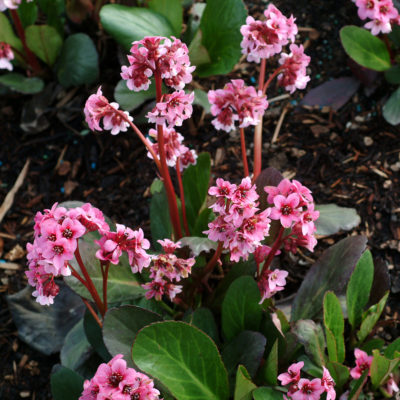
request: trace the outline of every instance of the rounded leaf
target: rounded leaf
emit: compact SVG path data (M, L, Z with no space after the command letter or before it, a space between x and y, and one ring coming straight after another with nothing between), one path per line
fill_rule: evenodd
M383 107L383 115L386 121L392 125L396 125L400 124L400 88L398 88L390 97Z

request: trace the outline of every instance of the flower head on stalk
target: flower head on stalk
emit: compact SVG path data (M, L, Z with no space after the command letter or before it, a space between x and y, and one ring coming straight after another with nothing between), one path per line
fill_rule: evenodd
M353 379L359 379L366 370L370 370L371 365L373 358L373 356L368 356L368 354L360 349L356 348L354 351L354 353L356 360L356 365L354 368L350 370L350 375L351 375ZM370 372L367 374L370 375Z
M259 303L262 304L266 298L270 298L275 295L279 291L283 291L286 284L286 277L288 276L288 272L282 270L276 269L274 270L267 270L263 275L259 281L258 284L261 294L261 299Z
M245 86L244 80L238 79L230 82L222 89L208 91L208 98L211 105L211 113L216 117L212 122L216 129L221 129L228 132L235 127L236 120L241 128L247 127L251 125L257 125L259 121L268 107L268 102L265 95L251 86Z
M12 50L10 45L4 42L0 42L0 69L6 69L10 71L14 70L13 69L13 66L11 62L14 58L14 54Z
M96 94L91 95L86 102L84 110L85 119L88 124L90 129L93 130L102 131L100 124L101 119L103 118L103 129L111 131L111 134L115 135L121 132L125 132L129 126L129 124L123 116L117 111L119 108L119 104L114 102L110 103L106 97L104 97L100 86ZM128 112L124 111L125 116L129 121L133 121L133 119Z

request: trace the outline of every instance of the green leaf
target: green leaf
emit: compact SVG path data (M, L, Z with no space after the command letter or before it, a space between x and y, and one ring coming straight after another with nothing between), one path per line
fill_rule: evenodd
M207 308L198 308L191 313L185 316L183 320L191 325L195 326L201 330L213 339L215 343L218 343L219 341L218 327L217 326L213 315L211 311Z
M193 104L195 104L200 106L203 108L205 113L210 113L211 108L210 104L208 100L208 96L206 92L200 89L194 89L194 92L195 96Z
M398 49L400 46L400 26L393 24L392 26L392 30L388 35L388 36L390 39L396 46Z
M15 34L9 20L8 19L5 13L0 13L0 42L5 42L9 44L16 49L21 52L24 52L22 44L20 40Z
M300 356L296 357L297 362L303 361L304 365L302 369L305 373L314 377L319 378L323 375L323 370L321 366L319 366L312 361L306 354L301 354Z
M301 344L303 344L306 352L309 356L317 365L321 366L325 365L325 348L326 346L322 328L320 325L311 320L298 320L292 329L292 331L296 336Z
M127 256L124 253L120 258L120 263L117 265L111 265L109 271L107 289L107 299L109 304L125 301L143 296L145 291L140 285L137 274L133 274L129 265ZM97 246L92 241L99 238L93 234L86 234L83 239L79 240L79 248L82 259L87 270L101 298L102 298L102 288L103 280L99 261L95 255ZM74 276L64 277L65 282L79 295L88 299L92 299L89 292ZM82 275L80 268L75 258L70 262L77 272Z
M156 95L155 89L155 85L152 84L147 91L142 91L138 92L132 91L127 87L125 80L120 80L116 86L114 90L114 98L119 104L122 110L131 111L137 108L147 101L153 99L155 99Z
M55 371L51 376L51 389L53 400L76 400L81 396L83 389L84 378L80 375L74 371L68 368L62 366Z
M258 387L251 381L251 377L246 369L243 365L239 365L237 371L236 377L236 381L234 393L234 400L252 400L251 392Z
M135 337L139 330L151 323L161 321L162 317L155 313L140 307L127 305L116 308L111 308L105 315L103 323L103 337L106 347L113 357L118 354L123 354L126 361L133 368L132 358L131 360L132 345Z
M391 359L395 358L395 354L396 352L400 352L400 338L398 338L390 344L388 346L385 350L384 354L387 358Z
M374 338L366 342L361 346L361 350L362 350L369 354L372 354L372 350L377 349L383 349L381 348L385 345L385 341L382 339L378 338Z
M371 332L375 325L378 321L384 309L389 293L388 291L379 302L379 303L372 306L363 314L362 322L360 328L360 329L357 333L357 338L361 344Z
M359 397L362 391L362 389L365 384L367 380L369 371L367 369L358 380L352 382L355 384L353 385L349 394L348 397L349 400L357 400Z
M372 256L370 251L366 250L362 255L357 264L351 277L348 285L346 294L348 319L351 325L354 329L360 325L364 308L367 305L373 281L374 273L374 266Z
M62 46L62 39L55 28L47 25L30 25L26 30L26 38L28 47L43 61L48 65L52 66L56 60Z
M47 19L47 24L56 28L59 34L63 37L64 35L64 28L65 16L64 18L65 10L65 0L36 0L42 12L46 15Z
M347 54L355 61L364 67L378 71L385 71L391 67L390 55L384 42L365 29L354 26L344 26L340 32L340 37L344 48Z
M191 234L196 236L200 236L204 235L204 231L208 229L208 223L214 220L215 216L211 209L207 208L204 208L200 213L195 223L193 230L191 230Z
M313 318L319 315L322 305L324 295L326 291L330 290L334 292L338 295L342 294L355 267L366 247L367 237L359 236L352 236L343 239L331 247L324 251L322 255L307 273L298 291L293 304L291 319L294 321L301 319Z
M400 84L400 66L398 65L395 66L385 71L384 74L387 81L392 84Z
M132 356L135 364L144 372L160 380L177 400L185 400L193 398L200 400L227 400L229 395L228 377L217 348L212 340L204 333L198 329L183 322L168 321L155 323L143 328L137 335L133 345Z
M391 373L396 369L400 362L400 358L398 357L394 359L389 359L384 356L380 355L379 350L373 350L373 358L370 369L371 376L371 380L372 384L375 389L382 385L388 380Z
M282 392L270 387L260 387L253 391L253 399L256 400L282 400L283 396Z
M386 121L392 125L396 125L400 124L400 88L398 88L390 97L383 107L383 115Z
M211 63L211 59L207 50L203 44L202 46L202 31L198 30L191 42L189 48L189 52L191 63L192 64L197 66L197 73L200 65L209 64Z
M98 60L98 54L94 43L88 35L82 33L78 33L69 36L65 41L57 64L57 76L59 81L64 87L77 86L84 84L90 84L96 81L99 73Z
M207 196L211 171L211 158L209 153L201 153L198 157L196 164L188 167L183 174L183 183L186 205L187 216L190 230L192 231L201 210L205 203Z
M17 10L19 16L22 24L24 28L35 23L38 15L38 8L35 2L28 2L25 0L23 0L19 6ZM28 40L29 36L26 32L26 37Z
M350 376L350 373L348 368L342 364L335 362L327 362L327 367L332 377L335 382L335 386L340 389L346 384Z
M201 44L206 48L211 59L211 63L199 66L197 72L201 77L218 74L225 74L231 71L233 67L239 60L241 56L241 52L240 43L242 39L240 28L245 22L247 15L245 7L242 0L207 0L207 5L202 16L200 24L200 30L202 34Z
M8 73L0 76L0 84L5 86L17 92L24 94L34 94L38 93L42 91L44 87L44 83L42 79L36 77L28 78L18 73Z
M137 41L142 39L146 36L160 36L169 37L175 33L171 25L163 15L145 8L130 7L117 4L109 4L102 7L100 13L100 18L102 25L106 32L110 34L125 50L129 50L133 41Z
M324 302L324 322L326 333L327 348L330 361L342 363L345 358L344 329L344 319L340 303L338 299L333 292L328 291L325 295Z
M206 3L194 3L188 12L189 16L187 24L187 28L183 34L182 40L186 43L191 43L195 35L198 31L202 15L206 6Z
M182 29L183 17L183 9L182 5L181 0L148 0L148 8L164 16L169 22L173 30L173 36L179 37L181 33Z
M278 367L278 344L279 342L280 341L276 340L273 345L271 350L269 353L262 370L262 374L266 384L273 385L277 385Z
M356 210L352 208L340 207L335 204L319 204L321 205L316 205L315 210L319 211L320 213L319 217L316 222L315 225L317 229L316 233L319 235L332 235L337 233L342 230L346 230L347 231L352 229L360 224L361 220L360 216L357 214Z
M244 276L235 280L230 286L225 296L222 306L222 331L226 339L230 341L241 332L245 330L249 330L258 331L262 316L262 307L258 304L260 300L260 294L257 284L252 277Z

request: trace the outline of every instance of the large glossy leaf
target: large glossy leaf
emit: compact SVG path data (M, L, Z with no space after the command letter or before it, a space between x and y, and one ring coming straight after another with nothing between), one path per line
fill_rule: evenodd
M241 54L240 43L242 39L240 28L245 22L247 13L242 0L208 0L200 22L200 29L202 36L201 44L206 48L212 63L199 66L196 72L201 76L205 76L219 74L225 74L231 71L234 65L239 61Z
M130 366L133 366L131 355L133 341L138 331L151 323L161 321L162 317L155 313L140 307L127 305L116 308L113 308L107 311L103 323L103 337L105 345L112 356L119 354L123 354L126 361Z
M219 343L219 337L218 328L213 315L211 311L207 308L201 308L195 309L192 313L188 314L184 317L184 321L190 324L195 326L200 329L213 339L215 343Z
M122 110L131 111L142 105L143 103L156 97L155 86L154 84L150 85L149 90L145 91L136 92L129 89L128 88L125 80L120 80L116 86L114 91L114 95L115 99L119 104Z
M354 26L344 26L340 32L340 37L344 48L346 52L354 61L363 66L378 71L383 71L391 68L390 55L384 42L365 29Z
M258 387L251 381L251 377L246 369L243 365L239 365L237 371L236 376L236 380L234 394L234 400L252 400L252 391Z
M183 15L183 9L181 0L149 0L147 4L150 9L164 16L169 22L173 30L173 36L179 37L181 33L182 29Z
M60 53L62 45L62 39L55 28L47 25L32 25L26 28L26 38L28 47L43 61L48 65L52 66L55 62L59 53Z
M291 319L294 321L301 319L316 317L321 312L323 298L326 291L331 290L337 295L343 294L349 279L354 269L356 264L365 250L367 241L366 237L360 236L351 236L340 241L336 244L325 251L322 255L307 273L300 287L293 304Z
M30 78L25 77L21 74L12 72L14 73L8 73L0 76L0 84L5 86L17 92L24 94L34 94L38 93L42 91L44 87L44 83L42 79L36 77Z
M266 383L270 385L277 385L278 367L278 350L279 340L277 339L273 345L265 361L262 371L262 375Z
M99 73L98 60L98 54L94 43L88 35L82 33L78 33L69 36L64 42L57 65L57 78L64 87L77 86L84 84L92 84L97 78Z
M386 121L392 125L396 125L400 124L400 88L398 88L390 97L383 107L383 115Z
M252 277L244 276L235 280L230 286L225 296L222 306L222 331L225 338L229 341L231 340L241 332L245 330L249 330L258 331L262 316L262 308L260 304L258 304L260 300L260 294L257 284Z
M348 319L353 328L354 329L360 325L362 318L362 314L366 305L367 305L373 281L374 273L374 266L372 256L370 251L366 250L359 260L349 282L346 293L347 303L347 309Z
M22 1L17 10L19 16L22 24L24 28L35 23L36 20L38 15L38 9L37 4L34 3L36 2L28 2L26 0ZM26 37L28 40L28 36L26 33Z
M101 328L92 315L87 309L84 318L84 330L86 337L90 344L97 353L102 359L104 362L108 362L111 358L111 356L104 344L102 333L102 329Z
M229 391L227 373L223 364L217 348L214 343L205 333L194 327L182 322L169 321L156 323L143 328L137 335L133 345L132 356L135 364L146 373L160 380L168 389L177 400L197 399L202 400L223 400L228 399Z
M344 207L340 207L335 204L323 204L319 205L316 205L315 209L319 211L320 215L315 224L317 229L317 235L332 235L337 233L342 230L350 230L359 225L361 221L360 217L357 213L355 209L351 208Z
M379 350L373 350L373 358L370 369L371 373L371 381L374 388L377 388L382 385L388 380L390 375L396 368L400 362L400 356L399 358L400 353L397 353L397 357L393 359L389 359L384 356L380 354Z
M104 28L125 50L129 50L133 41L141 40L146 36L163 36L168 37L174 34L174 30L168 20L162 15L146 8L130 7L117 4L109 4L102 7L100 14L101 23Z
M51 376L51 389L53 400L73 400L77 399L81 396L83 389L84 378L80 375L74 371L66 367L60 366Z
M5 13L0 13L0 42L5 42L9 44L21 52L23 52L23 48L22 44L20 40L15 34L11 25Z
M253 399L256 400L282 400L283 396L283 393L271 387L262 387L255 389L253 392Z

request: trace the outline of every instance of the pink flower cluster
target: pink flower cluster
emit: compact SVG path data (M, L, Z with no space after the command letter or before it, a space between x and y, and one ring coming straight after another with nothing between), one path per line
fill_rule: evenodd
M287 393L288 397L294 400L319 400L322 394L326 392L326 400L335 400L336 394L334 387L335 383L330 374L327 368L323 367L323 374L322 378L316 378L311 381L300 377L300 372L304 365L304 362L293 363L289 368L287 372L279 375L278 378L283 386L290 385L289 389ZM287 396L283 396L286 400Z
M281 225L285 228L291 228L290 236L286 236L284 242L285 250L295 252L299 246L305 247L312 252L317 242L314 235L316 229L314 223L319 218L319 212L314 210L314 203L311 191L296 180L290 182L287 178L280 182L278 186L266 186L264 189L268 195L267 200L269 204L274 204L271 209L270 218L274 220L280 220Z
M283 87L292 94L297 89L304 89L311 77L307 76L306 67L309 65L311 58L304 53L304 49L302 45L298 46L291 43L290 48L291 54L282 53L279 62L283 68L282 72L278 76L278 84Z
M185 259L179 258L173 254L180 246L180 242L175 243L168 239L158 241L165 252L162 254L152 256L152 263L150 269L150 277L152 281L141 286L147 290L146 297L148 299L154 298L159 301L160 301L163 295L167 295L172 301L176 295L182 291L182 286L173 284L173 282L178 282L182 279L188 277L195 262L194 258Z
M284 286L286 285L286 277L288 276L288 272L283 270L276 269L274 270L267 270L263 275L259 281L258 284L262 297L259 304L262 304L265 299L270 298L278 292L284 290Z
M235 128L235 121L238 121L239 127L243 128L252 125L257 125L260 119L268 107L267 97L260 92L262 91L257 92L255 88L251 86L245 86L244 80L238 79L230 82L222 89L208 91L208 98L211 105L211 111L212 115L217 117L212 122L216 129L221 129L228 132Z
M356 361L356 365L352 370L351 368L350 375L351 375L353 379L359 379L366 370L369 370L373 359L373 356L368 356L368 354L360 349L356 348L354 352L355 357ZM370 373L367 375L370 376Z
M103 118L103 128L106 130L110 130L112 135L116 135L120 132L125 132L129 126L129 123L125 120L134 121L127 111L124 111L125 117L120 114L122 113L117 111L119 108L119 104L114 102L110 103L107 98L103 96L100 85L96 94L91 95L86 102L84 109L85 119L88 124L90 129L100 131L104 130L100 126L101 119Z
M195 150L191 150L186 146L182 144L184 137L172 128L168 128L164 126L163 128L164 144L167 166L175 168L179 157L179 163L181 171L186 168L190 165L196 165L197 155ZM157 140L157 131L154 129L150 129L149 136L156 140ZM155 154L159 156L159 145L157 142L152 145ZM150 152L146 153L149 158L153 159L153 158Z
M122 354L118 354L107 363L104 363L99 366L93 378L84 382L84 389L78 400L104 400L108 399L119 400L155 400L159 399L160 392L154 386L154 382L146 375L128 367L125 361Z
M0 12L4 11L8 9L17 9L21 3L22 0L0 0ZM27 0L27 2L31 2L34 0Z
M392 29L392 24L400 25L400 16L398 11L394 5L392 0L353 0L358 8L358 15L362 20L369 19L372 19L363 26L370 30L373 35L377 35L380 33L390 33Z
M10 71L14 70L13 69L13 65L10 61L14 59L14 54L12 50L10 45L4 42L0 42L0 69L6 69Z
M246 25L242 26L240 31L244 38L241 43L242 53L246 55L249 62L253 61L259 63L261 59L266 59L275 55L281 52L283 46L287 45L289 41L294 42L298 29L293 16L289 18L285 17L273 4L269 4L268 8L264 11L265 21L256 20L250 16L246 18Z
M101 239L94 242L99 245L100 249L96 253L96 257L101 260L117 265L119 263L119 259L123 252L128 253L129 263L133 273L141 272L143 268L149 267L150 261L150 257L145 251L150 248L150 243L144 236L142 229L134 231L131 229L120 224L116 224L116 232L111 232L109 229L100 231L102 235Z
M59 289L58 285L54 282L54 278L58 276L68 276L72 273L67 263L74 257L74 253L78 246L78 239L84 235L87 231L92 231L100 229L108 229L108 226L101 211L93 207L88 203L82 206L68 210L63 207L59 207L56 202L52 208L44 211L44 214L38 212L35 217L35 224L34 231L35 235L33 244L27 243L27 257L29 270L25 272L28 278L29 284L37 289L32 293L39 303L43 305L48 305L53 303L54 298L58 293Z
M187 46L178 39L172 37L173 41L164 37L145 37L144 39L134 42L130 51L131 55L128 55L129 66L123 66L121 76L126 82L129 89L135 91L147 90L151 82L149 78L158 73L159 73L165 84L177 90L183 89L185 85L192 81L192 73L196 67L190 65L190 61Z
M204 232L207 234L210 240L222 242L224 248L230 250L230 259L237 262L240 258L247 259L249 254L253 253L269 233L270 221L269 217L270 209L267 209L257 214L258 209L257 204L258 194L256 193L255 186L251 184L251 179L248 177L243 179L239 185L233 184L220 178L217 179L216 186L211 187L208 193L218 199L210 208L218 215L214 221L208 224L209 230Z
M173 128L175 126L182 126L183 121L191 117L193 110L192 104L194 99L194 92L187 94L182 90L180 90L170 94L166 94L162 97L162 101L158 102L152 111L146 115L150 122L159 125L167 124L169 128Z

